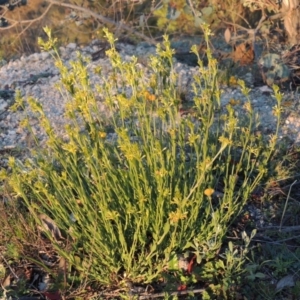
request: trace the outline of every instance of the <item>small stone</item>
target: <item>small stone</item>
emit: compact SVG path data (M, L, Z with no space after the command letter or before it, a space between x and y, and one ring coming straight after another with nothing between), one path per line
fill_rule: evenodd
M75 50L77 47L76 43L70 43L65 47L69 50Z
M39 59L39 53L35 53L33 54L29 56L28 55L27 61L32 61L30 62L34 61L38 61Z
M7 103L3 101L4 102L0 102L0 112L3 112L6 108L7 110L8 104Z
M41 52L40 55L41 59L44 60L48 59L50 56L51 55L47 52Z
M12 136L16 135L16 131L14 130L8 130L8 134Z

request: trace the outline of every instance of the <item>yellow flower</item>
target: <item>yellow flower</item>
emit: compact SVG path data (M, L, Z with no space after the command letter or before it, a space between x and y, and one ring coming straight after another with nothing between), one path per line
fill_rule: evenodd
M274 116L277 117L279 117L282 111L281 107L277 105L273 107L273 111L272 111Z
M111 211L107 210L105 214L105 215L106 220L114 220L118 219L119 215L120 216L118 212L116 211Z
M147 98L149 101L155 101L156 100L156 96L153 94L149 94Z
M187 215L187 213L185 212L183 213L177 209L177 211L175 212L171 212L169 215L169 219L172 221L170 222L176 223L180 220L185 219Z
M236 77L232 76L231 76L229 80L229 84L232 85L237 85L238 81Z
M168 173L164 168L160 168L162 169L156 170L155 174L162 178L166 176Z
M11 156L10 156L8 160L8 165L10 168L14 168L16 163L15 158Z
M1 169L0 172L0 181L5 180L7 177L7 173L5 169Z
M62 146L62 147L64 150L69 152L75 155L77 151L77 147L74 142L69 142L71 143L67 143L63 145Z
M172 138L175 138L176 136L176 129L169 129L168 132Z
M232 98L229 100L229 104L233 106L238 105L239 105L241 101L240 100L236 100Z
M214 193L214 189L210 188L209 188L205 190L204 193L205 195L209 197Z
M104 132L100 131L99 134L100 138L105 138L106 136L106 132Z
M220 136L218 140L223 144L221 145L229 145L233 142L231 140L223 136Z
M246 109L250 114L252 111L252 107L250 102L246 102L243 107L244 107L245 111Z
M144 94L143 92L145 98L149 101L155 101L156 100L156 96L155 95L150 93L151 92L145 91L144 90Z

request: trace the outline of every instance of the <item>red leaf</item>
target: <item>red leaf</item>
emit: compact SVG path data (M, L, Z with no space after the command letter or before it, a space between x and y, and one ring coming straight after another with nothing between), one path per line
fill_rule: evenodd
M194 255L190 261L187 268L187 271L190 275L192 272L192 270L195 263L196 255Z
M52 300L62 300L62 298L59 292L57 290L56 292L50 293L51 292L46 292L42 293L47 299Z
M183 285L185 284L181 285L176 289L179 291L185 291L187 289L187 285Z

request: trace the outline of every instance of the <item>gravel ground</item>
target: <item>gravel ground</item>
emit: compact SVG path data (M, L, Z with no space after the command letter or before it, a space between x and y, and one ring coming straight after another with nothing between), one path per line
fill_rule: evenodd
M22 146L28 146L27 133L20 127L20 123L26 111L10 112L9 108L14 100L14 90L19 89L23 98L34 97L42 104L47 115L58 131L63 134L63 125L65 121L63 116L66 100L54 86L59 82L60 76L59 72L55 66L53 59L49 53L42 52L33 54L29 56L23 56L15 61L3 62L0 72L0 150ZM251 72L244 72L241 77L251 89L250 98L255 111L259 114L261 121L261 130L266 134L274 133L275 121L272 112L272 108L276 103L271 89L266 86L254 87L255 78ZM300 143L300 96L294 91L284 91L283 118L280 136L287 137L296 143ZM146 46L143 42L137 46L126 44L118 43L117 47L124 61L128 61L132 55L136 55L141 61L140 66L144 71L145 76L149 77L150 73L143 61L146 56L155 53L155 47ZM81 48L73 43L59 49L63 62L70 68L70 61L76 59L76 51L81 51L84 55L89 57L103 47L103 43L96 40L89 45ZM239 114L243 114L243 105L246 100L238 87L231 87L223 86L222 91L221 102L224 109L227 104L234 102ZM92 72L95 67L101 66L105 74L109 74L111 67L108 58L104 57L87 64L90 75L90 85L101 84L102 79ZM198 72L198 67L192 67L178 61L174 57L176 70L179 75L181 85L185 87L191 77ZM38 126L38 120L32 119L31 121L36 134L42 141L45 137Z

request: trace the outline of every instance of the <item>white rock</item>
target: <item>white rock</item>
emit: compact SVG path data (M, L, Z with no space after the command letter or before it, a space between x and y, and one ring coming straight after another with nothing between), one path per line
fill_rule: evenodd
M3 101L4 102L0 102L0 112L3 112L8 106L8 104L7 103Z
M65 47L69 50L75 50L77 47L76 43L70 43Z
M51 55L47 52L41 52L40 55L41 59L44 60L48 59L50 56Z
M16 135L16 131L14 130L8 130L8 134L11 135Z
M35 53L33 54L29 56L28 55L27 61L38 61L39 59L39 53Z

